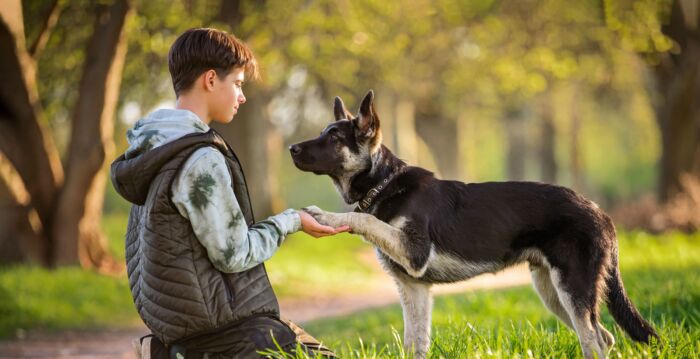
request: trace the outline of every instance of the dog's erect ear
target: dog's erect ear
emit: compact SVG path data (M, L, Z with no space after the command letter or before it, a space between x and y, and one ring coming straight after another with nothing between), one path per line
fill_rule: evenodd
M367 138L373 137L376 133L379 127L379 120L373 105L374 94L371 89L364 98L360 106L358 123L358 127L361 133L363 133Z
M351 119L352 117L351 113L346 109L344 104L340 97L335 97L334 104L334 113L335 119L336 121L346 119Z

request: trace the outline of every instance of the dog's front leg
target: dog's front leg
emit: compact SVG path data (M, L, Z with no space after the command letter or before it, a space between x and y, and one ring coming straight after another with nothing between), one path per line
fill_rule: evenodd
M413 353L415 358L426 358L430 345L431 316L432 306L432 298L430 292L430 285L425 283L418 282L406 277L395 278L399 292L403 311L404 325L404 347L407 354Z
M417 278L422 277L428 267L427 256L421 261L413 261L408 257L408 253L402 240L406 233L401 229L405 224L405 220L401 217L391 224L384 222L369 214L352 212L348 213L336 213L324 211L314 206L304 208L304 210L313 216L319 223L334 227L339 227L345 225L349 225L353 232L362 236L365 240L373 244L391 259L403 267L410 276Z

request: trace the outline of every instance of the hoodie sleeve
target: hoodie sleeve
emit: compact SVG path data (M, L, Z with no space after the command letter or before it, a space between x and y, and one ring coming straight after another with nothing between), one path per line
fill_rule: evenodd
M231 185L232 180L223 156L217 149L207 147L195 151L185 163L180 173L173 183L172 192L172 200L181 215L190 220L195 234L207 251L208 257L218 270L229 273L245 271L269 259L277 250L287 234L298 231L301 227L300 217L294 209L288 209L281 213L254 224L248 227Z

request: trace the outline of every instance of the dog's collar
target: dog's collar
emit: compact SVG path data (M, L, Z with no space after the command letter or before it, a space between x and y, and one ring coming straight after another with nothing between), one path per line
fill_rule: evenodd
M398 173L394 173L381 181L380 183L369 190L363 199L359 201L355 212L367 212L367 211L373 203L376 198L387 185Z

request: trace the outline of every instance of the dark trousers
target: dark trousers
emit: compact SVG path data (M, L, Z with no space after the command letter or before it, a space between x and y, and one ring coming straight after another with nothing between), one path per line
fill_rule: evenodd
M280 347L284 352L294 353L299 347L313 357L320 355L327 358L337 358L335 354L296 324L288 320L269 317L253 317L223 328L215 332L192 336L172 343L168 346L164 345L157 337L151 335L141 338L142 350L148 350L151 359L203 359L236 358L261 358L260 351L279 351ZM144 345L147 338L149 340L148 345Z

